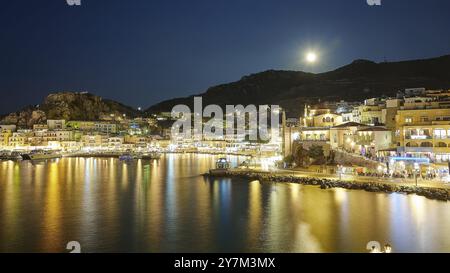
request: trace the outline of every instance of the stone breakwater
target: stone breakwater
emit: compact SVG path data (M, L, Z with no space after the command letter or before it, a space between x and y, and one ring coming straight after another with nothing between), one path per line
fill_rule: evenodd
M450 194L448 190L440 188L420 187L404 185L397 185L393 183L371 182L357 182L333 180L324 178L304 177L300 177L289 175L265 173L260 172L238 171L227 171L219 176L228 177L237 177L247 179L263 181L293 183L308 185L318 186L322 189L341 188L355 190L364 190L370 192L397 193L414 194L431 199L446 201L450 200Z

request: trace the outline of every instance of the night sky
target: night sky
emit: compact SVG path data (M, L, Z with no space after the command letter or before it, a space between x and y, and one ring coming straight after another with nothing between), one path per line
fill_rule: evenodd
M240 79L244 75L269 69L302 70L318 72L330 70L362 58L377 61L391 61L433 57L450 54L450 0L383 0L380 7L367 6L366 0L181 0L83 0L80 7L69 7L64 0L10 0L1 2L0 11L0 113L10 112L29 104L38 104L48 93L60 91L87 91L137 107L146 107L165 99L204 92L207 87ZM313 49L319 53L319 63L312 67L304 67L303 56L307 49Z

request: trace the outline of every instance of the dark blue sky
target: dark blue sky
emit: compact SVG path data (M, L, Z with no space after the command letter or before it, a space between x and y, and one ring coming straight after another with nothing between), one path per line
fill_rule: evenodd
M237 80L244 75L271 69L305 70L318 72L330 70L360 58L381 61L385 58L390 61L432 57L450 54L450 0L383 0L380 7L367 6L366 0L131 0L82 0L81 7L69 7L64 0L10 0L1 2L0 11L0 113L12 111L28 104L37 104L48 93L59 91L87 91L134 106L146 107L165 99L202 92L209 86ZM302 66L303 54L309 48L314 48L320 55L320 62L313 68Z

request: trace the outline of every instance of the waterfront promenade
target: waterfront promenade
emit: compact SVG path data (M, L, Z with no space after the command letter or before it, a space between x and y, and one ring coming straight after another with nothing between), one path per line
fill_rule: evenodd
M415 179L403 178L379 177L363 176L359 176L344 174L340 176L337 174L327 174L308 171L297 170L293 169L278 169L278 168L268 171L257 168L248 169L242 168L238 168L230 170L236 174L250 172L263 174L278 175L290 176L302 178L313 178L326 179L338 181L356 182L363 183L369 183L373 182L390 184L406 186L416 186L416 182ZM436 179L430 180L426 180L419 178L417 180L417 187L425 187L440 188L450 190L450 182L446 182L441 180Z
M342 175L342 178L337 175L332 175L292 170L283 170L275 169L270 171L266 171L254 169L243 169L237 168L228 170L216 176L227 177L238 177L246 179L271 182L292 183L319 186L323 189L338 188L342 188L354 190L363 190L373 192L415 194L432 199L444 201L450 200L450 187L448 183L433 181L417 181L417 186L415 180L407 179L400 179L369 177L363 177L347 175ZM209 175L214 177L216 175Z

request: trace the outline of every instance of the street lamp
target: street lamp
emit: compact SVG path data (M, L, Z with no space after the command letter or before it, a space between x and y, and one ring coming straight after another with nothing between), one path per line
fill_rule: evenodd
M419 173L420 167L418 163L414 163L414 169L415 185L417 188L418 184L418 177L417 177Z

